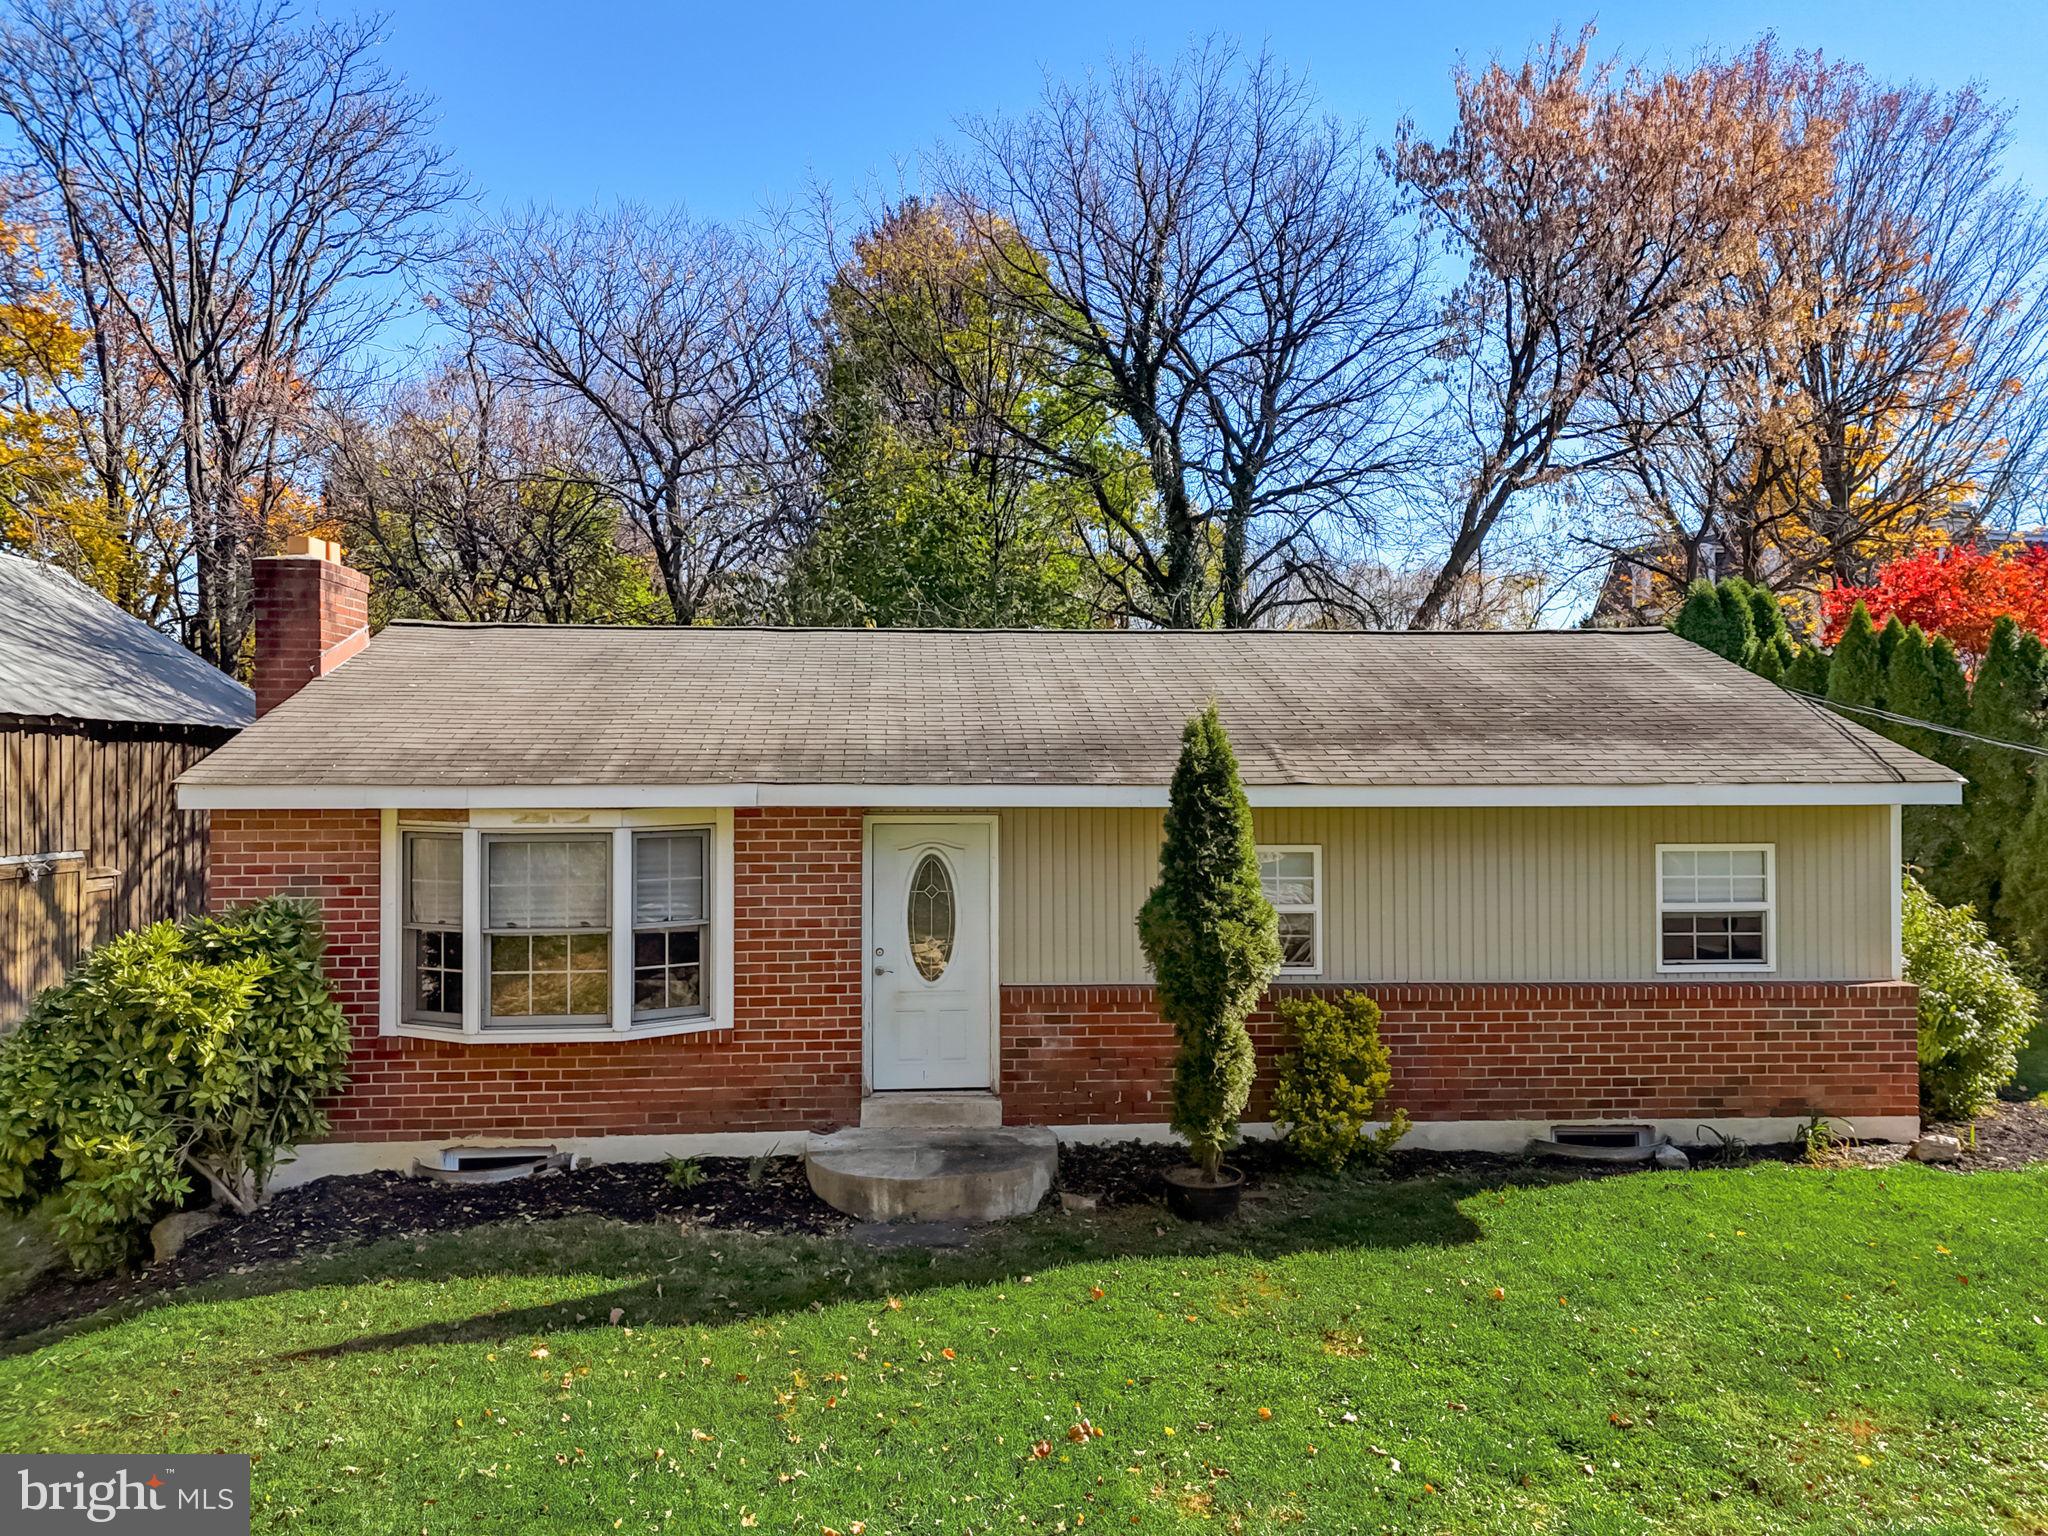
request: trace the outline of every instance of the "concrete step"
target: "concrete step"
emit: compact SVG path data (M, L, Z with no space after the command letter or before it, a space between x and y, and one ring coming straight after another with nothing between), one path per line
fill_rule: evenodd
M997 1221L1035 1210L1050 1188L1057 1166L1057 1141L1049 1127L923 1129L917 1130L861 1127L810 1137L805 1166L812 1189L833 1207L866 1221Z
M1001 1126L1001 1099L988 1091L891 1091L871 1094L862 1100L861 1123L862 1128L895 1129L927 1129Z

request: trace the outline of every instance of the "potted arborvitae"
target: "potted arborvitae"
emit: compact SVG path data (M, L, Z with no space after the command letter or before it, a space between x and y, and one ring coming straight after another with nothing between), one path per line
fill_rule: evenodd
M1223 1153L1235 1140L1255 1072L1254 1050L1244 1022L1277 971L1281 960L1276 917L1260 883L1252 818L1230 744L1214 704L1188 722L1166 812L1159 881L1139 914L1140 939L1154 975L1161 1014L1174 1027L1178 1043L1172 1087L1172 1127L1189 1145L1193 1166L1168 1171L1168 1204L1177 1214L1196 1219L1219 1220L1236 1212L1243 1174L1222 1164Z

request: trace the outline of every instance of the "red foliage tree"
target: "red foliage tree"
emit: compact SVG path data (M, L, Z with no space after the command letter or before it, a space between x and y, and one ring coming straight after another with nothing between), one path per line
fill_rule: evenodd
M1973 666L1984 655L1995 619L2008 615L2029 632L2048 640L2048 547L2008 546L1987 550L1968 545L1926 549L1880 566L1870 587L1836 586L1821 595L1822 640L1834 646L1859 600L1866 605L1874 622L1881 627L1893 614L1933 635L1946 635Z

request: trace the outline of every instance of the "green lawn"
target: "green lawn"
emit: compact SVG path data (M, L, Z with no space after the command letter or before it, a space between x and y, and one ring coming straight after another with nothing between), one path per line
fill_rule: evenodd
M2043 1531L2048 1517L2048 1173L1959 1176L1910 1166L1881 1172L1770 1166L1520 1187L1443 1180L1298 1188L1225 1234L1180 1227L1149 1211L1033 1219L973 1249L933 1255L582 1221L451 1235L243 1277L0 1359L0 1450L247 1450L257 1455L255 1529L330 1532L838 1531L842 1533L1139 1530L1484 1532Z

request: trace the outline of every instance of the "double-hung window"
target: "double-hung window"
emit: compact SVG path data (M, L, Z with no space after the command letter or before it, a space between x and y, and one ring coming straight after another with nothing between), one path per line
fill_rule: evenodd
M705 1004L705 965L710 837L706 829L639 831L633 837L633 1018L637 1020L701 1013Z
M577 836L490 835L483 842L486 870L483 925L490 966L484 1027L607 1027L611 1024L610 837L602 834Z
M405 834L402 900L402 925L405 950L405 1011L407 1016L427 1023L460 1025L462 1019L464 988L462 841L460 834L413 832Z
M1775 871L1773 845L1660 845L1657 849L1659 970L1769 970L1774 968Z
M1322 972L1320 881L1321 850L1319 846L1259 846L1257 856L1263 892L1278 916L1282 975L1316 975Z

